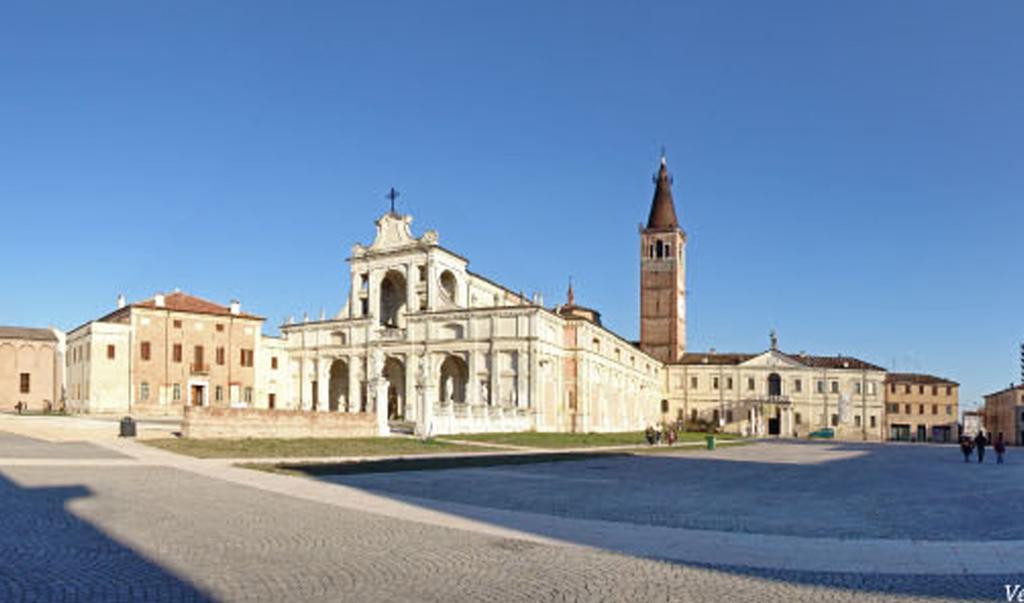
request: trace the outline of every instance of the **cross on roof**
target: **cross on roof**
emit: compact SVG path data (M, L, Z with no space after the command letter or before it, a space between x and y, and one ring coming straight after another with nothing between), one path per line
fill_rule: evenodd
M389 191L385 196L390 200L390 211L392 214L395 213L395 203L396 199L400 196L400 193L392 186Z

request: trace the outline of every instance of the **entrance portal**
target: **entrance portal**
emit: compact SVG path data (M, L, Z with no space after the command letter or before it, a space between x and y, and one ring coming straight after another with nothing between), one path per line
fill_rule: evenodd
M388 383L387 395L388 411L388 420L404 420L406 413L405 370L405 366L399 359L391 357L386 360L383 372L383 374Z
M205 403L204 394L205 388L201 385L191 385L191 404L194 406L203 406Z

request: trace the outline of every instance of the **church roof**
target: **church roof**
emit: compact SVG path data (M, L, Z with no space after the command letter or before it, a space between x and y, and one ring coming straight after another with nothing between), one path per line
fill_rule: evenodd
M672 229L679 228L679 224L675 210L671 188L672 180L667 171L666 159L662 157L658 174L655 180L656 187L647 223L647 229Z

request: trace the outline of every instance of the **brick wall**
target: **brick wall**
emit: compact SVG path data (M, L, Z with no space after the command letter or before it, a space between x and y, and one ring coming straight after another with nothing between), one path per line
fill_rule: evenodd
M208 438L288 438L321 437L341 438L370 437L377 436L376 416L366 413L333 413L283 410L186 407L182 429L182 437L199 439Z

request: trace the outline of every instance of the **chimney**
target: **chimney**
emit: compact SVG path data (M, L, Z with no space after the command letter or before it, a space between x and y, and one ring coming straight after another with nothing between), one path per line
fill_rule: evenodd
M237 300L231 300L230 305L230 313L236 316L240 314L240 302Z
M126 305L126 299L124 295L123 294L119 294L117 295L116 304L118 309L123 309Z
M161 308L165 307L165 295L161 293L157 293L154 297L154 302L156 307L160 307Z

